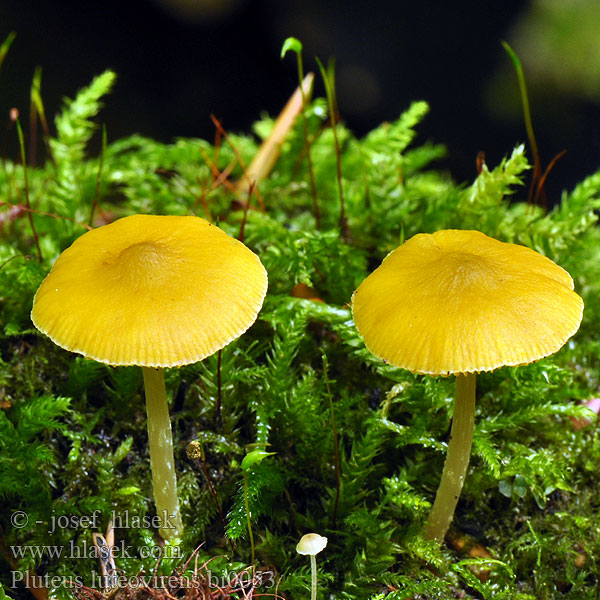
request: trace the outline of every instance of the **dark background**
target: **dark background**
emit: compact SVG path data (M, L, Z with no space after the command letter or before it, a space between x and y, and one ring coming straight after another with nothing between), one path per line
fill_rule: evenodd
M219 0L207 14L183 15L160 4L159 0L99 0L93 3L80 0L0 0L0 35L16 30L17 36L0 74L0 116L7 124L9 107L17 106L25 116L29 109L29 89L35 66L43 67L42 94L49 118L57 112L62 96L70 96L108 66L118 73L117 87L107 99L100 120L107 123L109 140L136 132L165 141L181 136L214 139L214 128L208 116L213 112L229 131L247 131L264 110L274 116L282 107L298 82L294 55L278 58L283 40L292 34L304 42L305 70L315 69L314 56L336 59L339 104L342 118L359 137L385 120L394 120L414 99L428 100L432 111L420 129L420 139L444 143L450 152L443 164L459 182L473 179L477 152L483 149L492 167L519 142L526 141L516 77L499 40L510 39L517 23L532 8L529 2L444 1L432 2L333 0ZM533 122L544 166L562 149L568 150L549 178L547 188L551 203L557 200L563 188L569 188L600 166L599 103L547 87L530 78ZM320 81L315 93L324 93Z

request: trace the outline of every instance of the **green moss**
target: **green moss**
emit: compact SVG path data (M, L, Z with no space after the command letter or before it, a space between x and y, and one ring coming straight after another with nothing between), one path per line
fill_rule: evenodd
M417 125L428 111L425 102L414 103L396 122L384 124L360 140L338 125L349 239L340 238L335 154L323 99L317 99L306 108L306 119L321 213L321 230L316 230L301 121L290 132L272 174L258 185L266 209L248 211L244 241L262 258L270 277L269 294L255 326L221 352L221 389L217 377L218 356L166 373L186 534L179 556L162 558L157 572L167 575L197 548L200 563L210 559L212 575L242 570L250 559L240 463L247 450L257 446L276 453L248 474L249 504L258 565L274 575L280 595L298 598L307 596L310 576L306 561L293 550L302 534L314 530L330 539L319 559L320 594L344 598L594 598L599 584L598 431L593 426L574 431L570 421L590 416L580 402L596 395L600 377L598 330L600 323L600 235L596 226L600 197L600 173L589 176L548 213L523 203L529 163L519 145L497 166L486 167L472 184L456 184L438 167L445 150L433 144L415 145ZM110 89L115 76L106 72L64 106L49 144L55 162L29 169L30 199L44 262L36 261L34 235L23 213L4 226L0 242L0 528L4 588L11 587L11 571L35 570L38 575L58 575L90 585L99 571L96 556L52 555L49 547L92 546L91 530L105 531L112 513L140 520L114 531L128 551L116 559L117 567L130 576L155 569L156 531L142 521L153 516L141 377L138 369L106 367L62 351L33 329L28 315L35 290L59 253L84 231L94 204L96 216L111 219L137 212L210 215L225 230L237 236L244 216L232 192L213 185L207 158L222 171L232 164L232 182L243 175L236 153L248 164L259 148L253 136L231 135L216 152L208 142L186 138L166 145L136 135L107 143L101 160L87 151L102 96ZM352 323L348 305L353 290L390 250L412 235L444 228L475 228L503 240L527 244L568 269L587 305L581 330L559 353L531 365L484 374L479 377L474 454L453 525L487 548L494 559L475 559L424 541L420 533L441 475L452 405L452 381L413 375L375 359L365 348ZM1 197L24 204L23 167L8 161L0 172ZM321 302L291 297L298 282L311 286ZM11 547L45 547L40 555L11 556ZM27 527L14 527L10 517L19 509L31 515ZM185 450L192 441L202 441L203 457L189 458ZM327 381L330 385L339 456L337 464ZM274 122L266 116L254 129L266 137ZM58 516L71 517L73 525L49 531ZM81 526L81 519L97 513L95 526ZM474 575L474 568L490 570L485 582ZM219 396L222 402L221 421L214 419Z

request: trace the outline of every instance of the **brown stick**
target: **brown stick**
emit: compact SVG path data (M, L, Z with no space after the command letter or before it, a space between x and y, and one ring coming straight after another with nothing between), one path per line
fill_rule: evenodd
M298 87L288 101L276 120L270 134L262 143L246 171L246 177L237 183L236 188L241 191L248 191L252 182L257 183L266 178L273 168L279 156L283 144L287 135L303 109L303 98L309 98L314 78L314 73L308 73L302 83L302 87Z

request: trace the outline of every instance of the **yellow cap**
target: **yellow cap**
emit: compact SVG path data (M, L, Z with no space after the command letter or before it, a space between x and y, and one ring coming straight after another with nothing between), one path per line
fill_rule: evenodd
M34 325L61 347L101 362L116 365L137 365L153 367L177 366L199 361L225 346L249 328L256 319L267 291L267 274L258 257L244 245L202 218L190 216L167 216L133 215L85 233L63 252L35 295L31 317Z
M498 241L478 231L444 230L431 234L418 234L390 253L376 270L363 281L353 295L352 306L354 321L368 348L373 354L393 364L418 373L444 375L492 370L501 366L526 364L554 353L578 330L583 315L583 301L573 290L573 281L568 273L549 259L526 247Z

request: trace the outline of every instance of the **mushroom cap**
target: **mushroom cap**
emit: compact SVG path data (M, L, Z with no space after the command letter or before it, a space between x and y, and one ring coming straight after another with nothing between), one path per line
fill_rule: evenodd
M328 540L327 538L315 533L308 533L302 537L296 547L297 553L304 555L315 555L321 552L327 545Z
M393 365L418 373L444 375L494 370L500 366L525 364L554 353L576 332L582 319L583 301L573 290L573 280L567 272L546 257L524 246L501 242L477 231L444 230L431 234L417 234L386 256L380 266L364 280L353 294L352 309L355 323L369 351Z
M34 325L61 347L110 365L138 365L152 367L177 366L197 362L219 350L246 331L256 319L267 291L267 274L258 257L243 244L202 218L190 216L132 215L85 233L60 255L51 271L41 284L35 296L31 316Z

